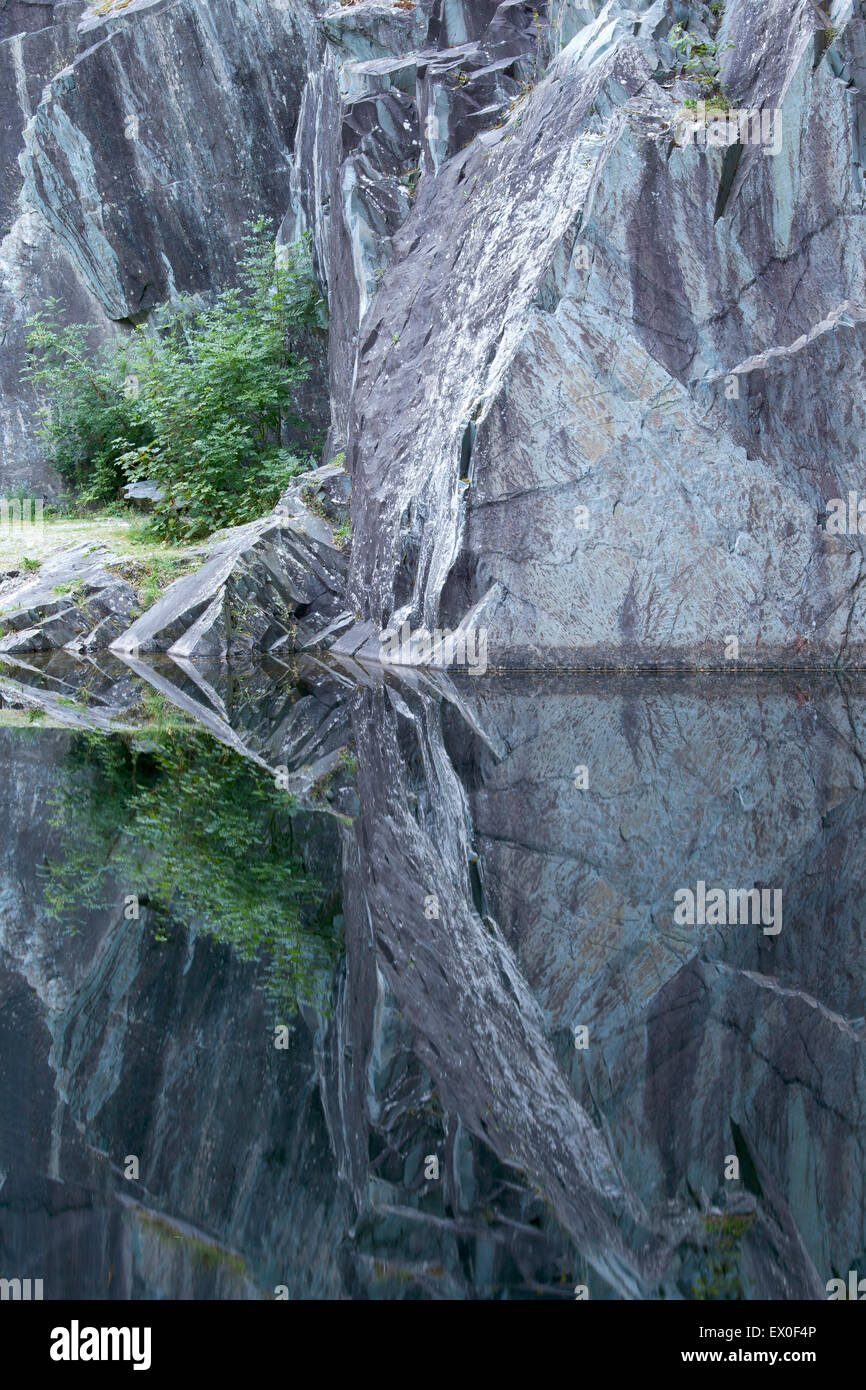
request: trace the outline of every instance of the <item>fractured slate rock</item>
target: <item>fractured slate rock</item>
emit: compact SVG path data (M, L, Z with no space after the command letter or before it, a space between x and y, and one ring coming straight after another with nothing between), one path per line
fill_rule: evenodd
M332 526L324 515L317 515L302 501L302 491L309 496L324 488L339 489L339 469L327 468L300 475L268 517L227 531L215 544L207 560L196 573L176 580L148 611L110 645L119 654L166 653L176 658L212 660L258 652L286 656L295 650L327 645L352 620L345 610L344 593L346 558L333 538Z
M330 322L330 381L332 427L326 456L346 447L351 390L362 339L359 329L392 258L392 238L409 216L419 187L446 160L480 132L498 124L536 71L544 28L530 4L426 0L401 9L367 0L354 6L331 5L321 17L296 131L289 206L279 236L288 242L307 229L312 234L318 272L328 291Z
M776 112L784 140L776 155L732 136L725 147L676 143L677 122L693 89L674 68L665 7L609 5L576 19L567 45L507 119L424 174L408 217L390 238L387 268L358 328L357 367L347 429L355 531L349 599L376 628L454 629L483 603L490 665L501 667L738 667L857 665L866 662L862 535L828 529L828 504L861 485L864 372L861 109L866 23L861 3L845 8L829 48L813 8L731 0L717 39L735 44L721 77L740 105ZM570 30L560 12L549 41Z
M64 648L81 652L104 650L128 625L136 605L135 592L127 581L104 567L110 552L85 543L45 559L37 576L13 585L0 595L0 624L4 633L0 640L0 654L43 652Z
M3 123L0 180L0 486L21 485L55 497L62 482L45 459L33 423L38 401L19 376L25 360L26 319L53 296L62 322L89 324L95 344L112 337L178 291L207 294L233 281L244 222L262 214L278 222L284 213L296 121L307 72L315 6L306 0L271 0L256 9L234 0L202 5L193 0L138 0L101 14L73 2L61 4L17 4L0 10L0 83ZM329 420L320 335L313 333L301 349L314 368L299 394L299 411L323 429Z

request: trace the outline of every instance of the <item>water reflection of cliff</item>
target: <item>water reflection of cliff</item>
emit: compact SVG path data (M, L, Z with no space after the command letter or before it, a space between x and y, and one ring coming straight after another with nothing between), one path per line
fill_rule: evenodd
M177 895L174 931L121 919L120 899L82 914L74 938L48 920L35 865L70 850L46 808L71 761L68 733L3 731L0 746L10 789L3 843L3 934L0 1236L3 1260L64 1296L270 1297L280 1284L294 1297L571 1297L580 1283L595 1297L820 1297L830 1275L856 1267L864 1249L860 867L863 831L862 695L851 685L632 679L400 681L358 668L310 669L289 691L261 673L244 700L226 673L178 670L165 663L150 679L226 746L250 753L230 813L232 882L247 844L280 843L279 819L260 821L252 785L274 787L265 770L284 767L301 802L284 855L297 880L315 881L330 923L341 910L345 956L328 958L329 1005L302 1004L285 1051L277 1050L264 970L200 929L212 890L206 794L154 796L158 778L135 795L170 828L198 801L206 811L181 849L196 900ZM673 924L674 891L701 880L727 886L781 888L785 923L776 938L753 926L684 928ZM133 816L126 839L144 861L155 847ZM123 1157L142 1154L141 1183L123 1180ZM29 1076L33 1102L26 1110L12 1073ZM740 1181L724 1179L727 1156L739 1158ZM81 773L92 789L102 752ZM439 1158L439 1179L424 1177L429 1155ZM589 1046L574 1048L575 1026L586 1027Z

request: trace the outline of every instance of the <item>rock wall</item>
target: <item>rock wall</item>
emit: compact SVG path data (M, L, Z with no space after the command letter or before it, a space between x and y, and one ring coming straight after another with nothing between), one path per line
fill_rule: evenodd
M828 507L861 485L863 345L862 117L863 5L846 0L831 6L834 31L825 31L813 5L729 0L720 24L705 5L643 4L630 10L613 2L590 7L492 6L480 37L454 44L433 13L421 47L412 47L420 17L406 19L400 55L377 56L390 38L380 5L357 5L348 20L326 18L325 76L315 75L316 138L299 139L299 150L317 150L295 179L344 321L333 344L335 428L347 436L355 537L350 585L353 600L374 627L455 628L463 621L486 633L489 663L498 666L754 666L852 664L863 660L862 535L828 531ZM676 132L696 91L666 39L676 18L719 45L722 87L732 108L765 112L764 144L725 126L720 143L679 144ZM404 110L404 154L422 169L410 209L376 214L383 183L367 157L365 206L354 196L357 156L350 142L367 103L388 99ZM381 656L380 640L359 628L354 649ZM497 80L467 124L463 105L489 81ZM339 393L354 383L344 430ZM354 266L358 312L344 287Z
M229 0L215 4L194 0L134 0L123 8L75 5L15 6L8 22L27 27L0 40L0 73L6 72L0 201L4 235L0 248L0 485L56 493L60 481L46 465L32 419L36 402L20 381L26 320L48 297L57 297L63 318L93 324L94 341L112 335L176 292L207 292L231 282L245 220L264 214L279 223L287 206L294 135L307 74L316 6L303 0L273 0L254 6ZM322 344L309 343L316 369L302 404L321 425L328 425Z
M484 633L491 666L816 666L858 664L866 650L860 529L830 526L834 503L861 486L863 343L863 98L866 22L862 0L834 0L829 30L810 0L730 0L722 9L699 3L450 3L323 5L290 0L249 8L232 0L136 0L121 10L34 7L45 27L25 33L25 6L6 13L13 30L0 44L12 94L2 196L10 207L19 153L23 182L1 254L6 397L2 467L8 483L48 481L29 425L31 402L17 388L23 315L49 292L106 335L179 289L207 290L229 278L244 218L261 209L281 218L280 240L311 232L331 321L327 458L345 451L354 486L350 602L362 622L345 646L377 658L385 627ZM693 104L702 94L668 40L677 20L717 47L722 104L760 119L708 128Z

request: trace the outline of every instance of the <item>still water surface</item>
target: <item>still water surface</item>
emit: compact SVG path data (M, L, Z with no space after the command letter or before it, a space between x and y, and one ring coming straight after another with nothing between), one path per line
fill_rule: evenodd
M357 1299L822 1298L829 1278L866 1268L864 911L866 701L862 682L795 678L501 677L402 680L370 670L307 663L299 673L52 661L1 671L4 691L38 686L50 712L37 720L7 713L0 746L0 1277L43 1278L46 1298Z

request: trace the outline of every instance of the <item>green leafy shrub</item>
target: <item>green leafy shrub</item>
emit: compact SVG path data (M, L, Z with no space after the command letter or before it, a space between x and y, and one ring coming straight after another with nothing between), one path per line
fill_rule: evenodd
M42 438L49 446L54 466L75 488L82 504L113 502L127 480L118 461L128 448L145 442L149 434L140 422L140 411L123 388L127 373L127 357L132 345L127 338L92 352L87 328L81 325L57 325L58 300L49 299L41 312L28 320L29 363L22 374L47 401L40 410Z
M744 1296L740 1268L742 1240L757 1221L754 1212L728 1215L721 1214L704 1218L703 1223L707 1235L703 1250L705 1266L693 1283L692 1293L695 1300L741 1300Z
M238 269L239 286L222 290L204 309L190 296L181 296L152 313L149 323L94 351L88 347L88 331L83 325L59 326L55 300L29 322L27 378L45 397L41 428L58 471L73 483L87 503L115 502L126 482L148 479L159 483L164 492L149 523L152 534L172 541L199 538L221 527L252 519L271 508L290 478L314 462L312 457L300 458L284 443L291 428L311 450L317 442L312 426L295 413L293 402L299 386L309 376L309 364L294 350L300 334L323 320L323 304L314 279L308 237L276 255L270 229L263 219L249 225Z
M697 82L706 93L721 95L718 87L720 64L719 55L722 50L734 48L733 42L719 46L711 40L703 41L685 29L681 23L677 23L671 31L668 41L673 49L680 55L683 73Z

